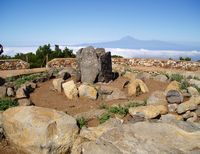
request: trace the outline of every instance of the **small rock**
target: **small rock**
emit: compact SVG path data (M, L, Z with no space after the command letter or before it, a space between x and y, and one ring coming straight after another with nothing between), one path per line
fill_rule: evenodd
M5 81L5 79L1 77L0 78L0 86L4 85Z
M26 91L26 87L27 86L23 85L21 87L17 89L16 94L16 98L18 99L22 98L26 98L29 97L29 94L27 90Z
M192 79L189 80L190 85L194 85L198 87L199 89L200 87L200 80Z
M199 103L195 100L197 99L192 97L191 99L183 103L179 104L177 108L177 112L180 114L185 113L187 111L189 111L197 109L197 103Z
M192 112L190 113L191 117L186 120L189 122L193 122L197 121L197 116L195 112Z
M172 114L168 113L170 114L162 115L161 116L160 120L164 122L170 122L174 120L183 120L183 117L177 114Z
M188 118L192 117L191 113L192 112L188 111L182 115L184 119L188 119Z
M183 102L183 97L181 93L179 91L175 90L169 90L167 93L166 98L168 102L168 103L172 104L176 103L179 104Z
M166 75L160 74L156 76L155 75L154 80L162 82L167 82L168 81L168 77Z
M147 106L133 107L132 106L129 110L130 115L133 116L140 116L145 118L146 119L150 119L155 118L159 115L166 114L168 111L167 107L164 105L149 105Z
M111 95L113 91L113 89L107 86L105 86L101 85L99 89L98 87L98 94L101 95Z
M11 97L15 96L15 92L14 92L13 88L9 87L7 89L7 96Z
M56 78L58 79L53 79L53 83L52 81L53 85L54 89L55 89L59 92L62 92L62 85L64 82L65 81L61 78Z
M132 80L131 79L130 84L128 84L128 95L131 96L137 96L141 93L148 93L149 91L146 85L142 80L138 79L134 80Z
M0 98L2 98L6 96L6 87L4 86L0 86Z
M21 98L23 99L18 99L18 102L19 106L28 106L32 105L32 103L30 99L26 98Z
M105 99L107 101L121 99L127 99L127 97L124 92L116 88L114 88L112 94L111 95L107 95Z
M187 89L189 94L191 94L191 96L198 96L199 94L199 93L196 88L192 87L188 87Z
M195 110L195 112L199 118L200 116L200 106L197 106L199 107Z
M168 104L168 108L169 112L176 112L178 105L179 104Z
M93 87L89 85L83 84L80 86L79 86L78 90L79 92L79 96L82 97L82 96L87 97L91 99L96 100L97 98L97 90Z
M65 94L69 99L73 99L78 97L78 90L73 80L66 82L62 84L63 89Z
M170 83L167 87L165 91L166 93L171 90L175 90L180 92L180 83L176 81L174 81L170 82Z
M71 76L71 74L67 72L69 71L67 70L63 69L65 70L63 70L58 73L58 77L64 79L62 80L66 80L70 78Z
M154 92L153 92L149 98L147 100L147 105L166 105L167 103L166 97L164 93L165 92L160 91L156 91Z

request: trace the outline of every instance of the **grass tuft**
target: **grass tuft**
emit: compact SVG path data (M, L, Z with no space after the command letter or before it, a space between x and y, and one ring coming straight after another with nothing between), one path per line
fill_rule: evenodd
M0 110L3 111L11 107L13 107L18 106L18 102L9 98L3 98L1 99L0 100Z

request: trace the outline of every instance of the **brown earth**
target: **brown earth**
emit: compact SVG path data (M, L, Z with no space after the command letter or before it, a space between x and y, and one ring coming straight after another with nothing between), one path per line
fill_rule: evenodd
M157 90L164 90L168 84L169 83L164 83L152 80L145 80L145 82L150 91L149 93L143 94L136 97L129 97L125 100L117 100L107 101L98 99L96 100L91 100L87 98L80 98L73 100L68 99L63 92L61 93L58 92L53 89L52 80L42 83L38 84L38 87L30 96L31 99L36 106L51 108L58 110L64 111L71 115L74 115L79 113L88 111L92 109L97 109L103 103L108 105L109 106L114 104L118 104L129 101L134 100L144 100L148 98L151 94L153 92ZM108 85L106 86L117 88L123 90L123 84L127 81L127 79L122 77L120 77Z

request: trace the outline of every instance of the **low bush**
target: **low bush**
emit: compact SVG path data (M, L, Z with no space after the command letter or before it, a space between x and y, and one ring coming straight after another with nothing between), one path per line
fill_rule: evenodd
M18 102L9 98L3 98L1 99L0 100L0 110L3 111L11 107L13 107L18 106Z
M76 119L78 127L81 129L83 127L87 125L87 122L84 117L80 117L82 118L78 118Z
M107 112L102 115L103 116L98 117L98 119L100 123L101 124L107 121L110 117L111 116L109 112Z
M173 81L181 82L184 78L183 75L177 74L173 74L170 76L170 80Z
M184 80L182 80L180 86L181 89L186 89L190 86L189 85L188 81Z

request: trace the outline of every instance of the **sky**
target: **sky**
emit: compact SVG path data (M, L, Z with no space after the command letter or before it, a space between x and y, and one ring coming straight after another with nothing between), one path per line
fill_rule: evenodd
M88 42L99 42L119 39L124 36L129 35L142 40L158 40L176 42L185 42L196 43L200 42L200 0L0 0L0 44L7 46L28 46L39 45L47 43L60 44L66 45L83 43Z

